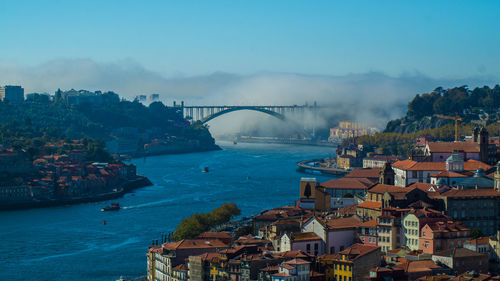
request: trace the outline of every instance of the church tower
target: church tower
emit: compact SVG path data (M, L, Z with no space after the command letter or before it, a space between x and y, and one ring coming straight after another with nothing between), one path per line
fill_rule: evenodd
M489 134L486 128L484 127L482 127L479 133L479 138L478 142L479 146L479 160L485 163L488 163L488 150Z
M476 126L473 130L472 137L473 135L473 142L476 143L478 142L479 132L479 128L477 127Z
M379 174L379 183L382 184L390 185L394 185L395 173L390 163L389 162L385 162L384 165Z

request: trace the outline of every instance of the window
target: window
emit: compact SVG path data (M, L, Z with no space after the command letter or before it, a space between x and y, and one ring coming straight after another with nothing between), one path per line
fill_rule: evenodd
M311 247L310 246L312 245L308 244L307 243L306 248L307 253L310 253Z

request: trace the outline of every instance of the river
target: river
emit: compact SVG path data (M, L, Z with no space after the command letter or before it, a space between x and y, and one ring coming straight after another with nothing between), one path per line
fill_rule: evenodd
M159 156L133 160L139 173L147 176L155 185L139 189L116 200L125 208L117 212L100 212L101 207L108 205L111 201L29 210L0 212L0 280L107 280L114 281L121 275L135 278L146 274L146 252L153 239L159 239L162 232L173 231L181 219L197 212L207 212L226 202L235 202L242 211L242 216L249 216L269 208L292 204L297 198L300 178L307 176L296 171L295 161L331 156L335 148L323 147L273 144L232 144L228 142L217 142L224 150L210 152ZM314 175L320 182L331 178L320 175ZM204 167L209 167L209 173L201 173Z

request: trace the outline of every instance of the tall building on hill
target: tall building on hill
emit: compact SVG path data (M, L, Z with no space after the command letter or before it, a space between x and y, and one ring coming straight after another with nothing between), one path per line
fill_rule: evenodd
M4 87L0 87L0 100L4 102L15 103L20 103L24 101L24 89L20 86L6 86Z

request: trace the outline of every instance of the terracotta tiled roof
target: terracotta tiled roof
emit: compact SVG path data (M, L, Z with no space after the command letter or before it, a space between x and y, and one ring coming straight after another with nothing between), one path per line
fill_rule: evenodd
M165 243L162 245L164 249L169 250L189 249L198 248L225 248L229 246L219 240L212 240L190 239L185 239L177 242L173 242Z
M220 255L219 253L213 252L209 252L205 253L198 256L201 257L202 261L212 261L214 259L219 257Z
M488 238L490 237L481 237L479 238L470 240L466 242L467 244L476 245L480 245L489 244L490 239Z
M407 170L414 166L417 162L410 159L405 159L407 160L402 160L394 162L392 165L393 168L397 168L403 170Z
M370 220L359 225L361 227L376 227L377 225L377 219L373 219L371 220Z
M364 168L362 169L356 169L343 177L345 178L378 178L381 169L379 168Z
M491 166L487 164L477 160L470 159L464 162L464 170L467 171L475 171L480 168L484 170L488 170L492 167Z
M439 188L435 185L428 183L422 183L416 182L407 187L412 189L415 188L416 188L427 193L427 196L432 199L439 198L441 197L441 195L438 191Z
M337 213L338 215L351 216L356 214L356 209L357 205L352 205L350 206L344 207L337 210Z
M299 265L302 264L310 264L311 262L298 258L297 258L290 260L284 263L287 264Z
M457 189L451 189L441 194L444 197L500 197L500 192L499 192L494 189L465 189L461 190Z
M353 178L342 178L338 179L333 179L326 182L319 184L323 187L329 189L367 189L374 184L373 183L373 182L367 179Z
M339 259L339 255L337 254L325 254L318 257L321 261L334 261L338 259Z
M442 171L446 170L446 162L419 162L408 159L402 161L398 161L392 164L392 167L402 170L411 171ZM480 168L487 170L491 168L491 166L482 162L471 159L464 162L464 171L474 171Z
M316 233L312 232L304 232L302 233L293 233L292 236L292 240L295 242L302 241L321 240L321 236L320 238Z
M440 171L442 172L435 173L430 175L430 177L448 178L459 178L468 177L468 176L463 174L451 171Z
M329 230L334 230L347 229L356 228L361 222L357 219L353 217L348 218L327 219L326 222L325 220L326 225Z
M431 153L440 153L438 152L447 153L451 153L458 150L459 151L463 151L469 153L479 153L479 146L477 143L471 142L428 142L427 145Z
M382 206L382 204L381 202L369 201L365 201L357 205L357 208L361 208L377 210L381 210Z
M412 190L411 188L401 187L396 186L392 185L382 184L376 184L376 185L369 189L368 192L380 194L385 194L383 193L387 192L391 194L396 193L407 193Z
M447 221L446 222L440 221L441 222L437 222L429 224L428 225L432 232L448 232L465 231L470 230L470 229L464 226L459 222Z
M279 266L285 268L289 270L295 269L296 268L292 266L285 263L286 264L282 264Z
M380 247L361 244L357 243L358 244L354 244L348 248L338 253L342 255L347 255L349 256L349 260L355 260L370 253L379 249L380 249Z
M303 252L300 250L293 250L289 251L283 252L281 254L282 257L287 258L309 258L313 257L313 255Z
M439 211L429 208L426 208L422 209L413 209L408 213L414 215L418 218L438 218L447 219L445 220L452 219L446 215L445 215ZM421 228L423 226L422 224Z
M274 271L278 271L278 266L269 266L265 267L259 270L262 271L269 271L273 272Z
M173 271L187 271L187 268L186 264L180 264L172 268Z
M434 261L430 260L418 260L414 261L412 260L407 263L405 267L405 272L421 272L432 271L432 269L437 269L441 268L441 267L435 264Z
M478 253L474 251L464 248L452 248L435 253L434 255L438 256L451 257L455 258L460 257L482 257L486 255L484 254Z

